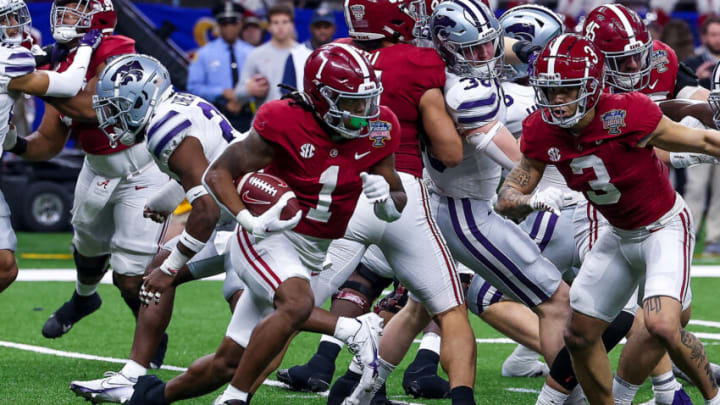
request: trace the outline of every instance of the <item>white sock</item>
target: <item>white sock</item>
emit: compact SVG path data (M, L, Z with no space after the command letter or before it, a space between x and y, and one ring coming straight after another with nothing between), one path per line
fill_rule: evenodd
M81 282L78 280L76 280L76 291L78 295L86 297L91 295L95 293L99 284L100 283L94 284L85 284Z
M147 368L132 360L129 360L124 366L120 372L125 376L129 378L138 378L139 376L143 376L147 374Z
M632 401L640 387L641 386L632 384L615 375L613 382L613 396L615 401L615 405L631 405Z
M556 390L552 388L545 383L536 402L536 405L562 405L569 396L569 395Z
M223 393L221 398L219 402L221 403L225 401L233 399L237 399L243 401L247 401L248 393L240 390L231 385L229 385Z
M707 400L705 400L705 404L708 405L720 405L720 390L715 396L714 398Z
M349 370L350 371L356 374L362 374L362 368L355 358L355 356L353 356L350 364L348 368Z
M523 345L519 344L514 350L511 356L515 356L524 359L529 359L538 360L540 355L536 352L529 348Z
M386 361L380 357L378 357L379 362L378 375L377 379L381 379L382 382L386 381L389 376L396 367L396 366Z
M660 405L665 404L671 404L674 398L675 391L681 389L682 385L676 380L671 370L661 375L651 377L656 404Z
M584 393L581 386L578 384L573 390L568 397L564 403L566 405L573 405L580 404L585 405L587 404Z
M426 332L423 336L418 350L429 350L439 355L440 351L441 343L441 338L438 334L431 332Z
M319 342L326 342L337 345L341 348L344 346L344 342L334 337L327 335L322 335L321 337L321 341Z
M339 340L346 343L350 337L354 336L361 327L361 323L354 318L340 317L339 316L333 336Z

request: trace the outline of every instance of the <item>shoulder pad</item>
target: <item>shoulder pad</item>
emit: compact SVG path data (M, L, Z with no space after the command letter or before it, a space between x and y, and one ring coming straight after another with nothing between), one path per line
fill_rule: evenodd
M34 56L29 50L23 47L19 46L8 47L4 46L0 46L0 73L6 76L13 77L23 76L33 72L36 68Z
M147 124L146 131L147 146L150 152L162 165L166 166L169 159L173 152L184 138L186 137L192 127L191 117L188 112L174 106L170 98L159 105L156 112Z
M445 98L447 107L456 125L460 128L464 130L480 127L486 125L492 121L498 119L503 110L504 103L503 94L500 88L492 81L469 78L460 78L446 91Z

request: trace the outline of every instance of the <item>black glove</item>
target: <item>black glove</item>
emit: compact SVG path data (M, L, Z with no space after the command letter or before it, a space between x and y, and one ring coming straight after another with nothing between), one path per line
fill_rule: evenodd
M530 58L533 53L539 52L543 49L540 45L534 44L528 41L524 40L519 40L512 45L512 49L515 54L519 60L523 63L527 64L530 62Z
M48 45L42 48L46 55L35 55L36 66L41 66L49 64L49 65L53 66L67 58L70 50L65 45L58 43L53 43L55 44Z

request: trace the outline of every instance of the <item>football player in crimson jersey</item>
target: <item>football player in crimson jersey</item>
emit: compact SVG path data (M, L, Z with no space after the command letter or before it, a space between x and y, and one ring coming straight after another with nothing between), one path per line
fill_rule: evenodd
M572 189L581 192L609 221L612 230L602 234L586 258L570 290L573 313L565 332L565 340L572 357L577 376L591 404L613 404L612 375L601 337L602 333L627 302L640 281L644 282L643 306L647 331L654 339L646 346L644 354L659 359L666 349L679 367L689 375L710 404L720 403L719 391L708 374L709 363L699 340L684 329L683 303L689 291L689 271L693 245L692 220L682 199L670 185L665 166L654 153L653 145L671 151L706 153L715 156L720 156L720 132L687 128L663 116L661 111L647 96L637 93L603 94L603 55L585 38L570 33L552 40L542 51L535 62L531 82L535 89L540 109L525 119L521 147L524 156L502 185L496 209L507 216L521 217L530 212L530 195L536 186L547 164L555 164Z
M231 384L217 403L228 404L246 404L255 381L295 332L301 329L328 333L345 342L357 355L357 360L371 368L377 368L377 338L383 323L376 314L366 314L357 320L335 316L315 307L310 282L311 273L321 272L331 240L342 237L357 204L366 204L381 221L397 221L406 203L406 195L399 177L394 168L394 154L401 141L399 124L392 111L378 104L382 88L370 64L351 46L343 44L327 44L311 53L305 66L304 93L292 93L290 97L264 104L256 115L253 128L247 137L230 145L210 166L203 178L204 184L224 210L230 213L238 223L230 248L230 262L247 286L236 307L225 337L216 353L196 361L187 372L165 384L153 376L139 377L130 404L163 404L209 392L232 380ZM277 204L257 218L249 213L237 192L234 180L259 169L282 178L293 189L303 212L289 221L279 219L284 204ZM310 318L311 313L322 313L323 319Z
M54 39L72 50L67 57L48 69L64 73L79 54L77 44L89 29L97 29L103 32L102 42L92 56L85 77L87 84L83 91L68 99L49 98L41 124L37 131L25 138L18 138L15 152L24 158L32 160L46 160L58 154L64 146L71 132L77 135L79 144L87 154L75 189L72 214L73 234L73 255L77 270L77 283L72 298L53 314L43 327L43 336L55 339L67 333L78 320L98 309L102 302L97 292L97 286L108 267L108 262L112 266L114 284L119 288L126 303L136 316L140 306L138 295L144 270L157 251L164 227L143 217L143 208L146 200L167 182L167 176L160 172L147 149L141 142L130 145L113 145L98 127L96 114L92 107L92 99L99 73L111 57L135 52L133 39L112 34L117 18L111 0L57 0L52 4L51 25Z

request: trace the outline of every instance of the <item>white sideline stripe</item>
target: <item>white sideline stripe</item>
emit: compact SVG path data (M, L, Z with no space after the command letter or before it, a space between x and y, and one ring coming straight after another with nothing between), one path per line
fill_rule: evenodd
M506 391L522 393L526 393L539 394L541 390L522 388L514 388L510 387L512 388L505 388Z
M5 347L42 354L52 355L60 357L99 361L120 364L125 364L128 360L119 358L99 356L82 353L58 350L45 347L25 344L5 341L0 341L0 347ZM290 388L285 384L275 380L266 379L263 384L265 385L284 388ZM181 372L185 372L187 368L168 365L163 365L160 369ZM326 391L314 395L327 397L330 391ZM421 405L423 404L406 402L409 405ZM290 397L303 397L303 395L290 395ZM307 395L313 395L309 393Z
M704 326L709 327L720 328L720 322L711 321L697 320L693 320L692 318L689 322L690 325Z

